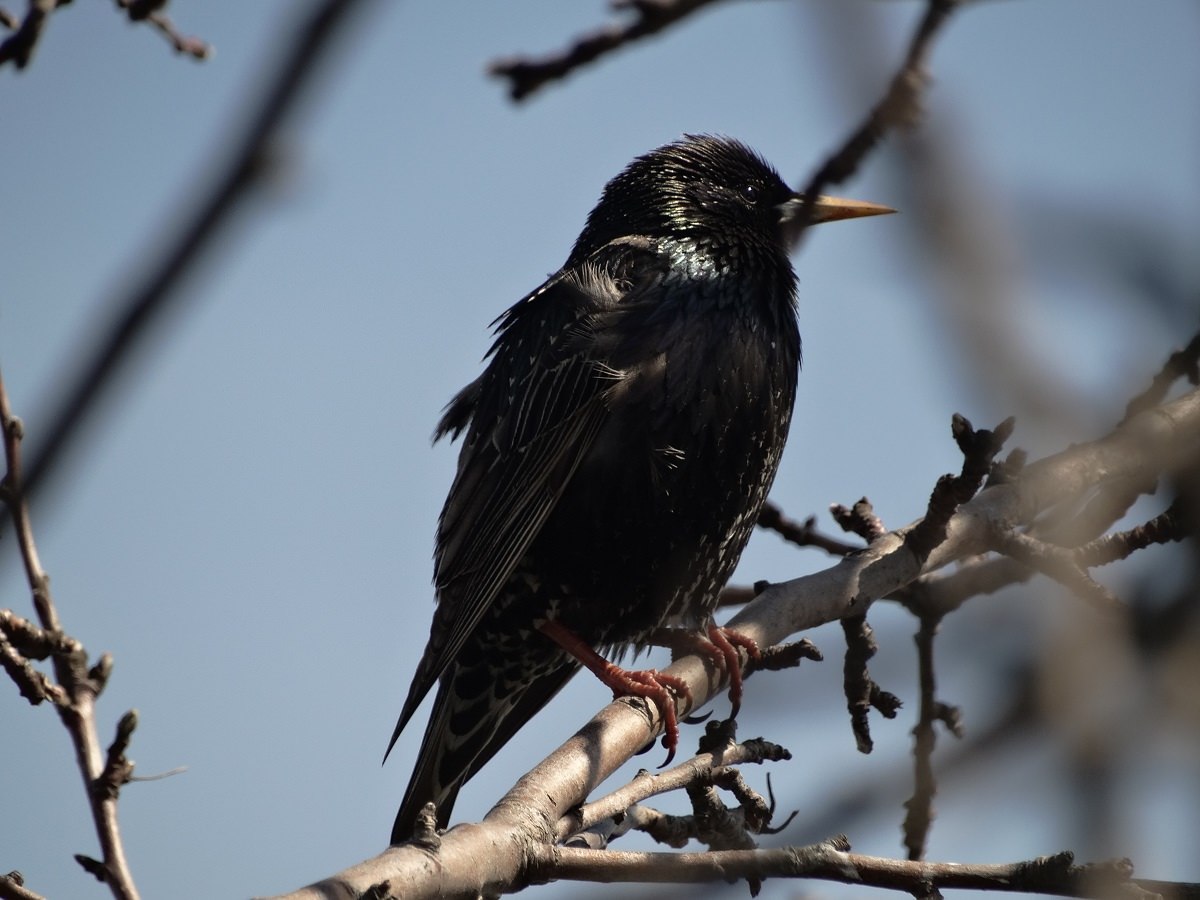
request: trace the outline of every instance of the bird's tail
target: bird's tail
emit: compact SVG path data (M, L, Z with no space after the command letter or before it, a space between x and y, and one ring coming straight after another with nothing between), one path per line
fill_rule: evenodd
M438 827L446 827L459 790L493 755L563 687L580 666L571 658L557 656L552 663L535 672L519 671L514 667L498 670L493 661L479 661L472 664L452 663L440 680L434 707L422 741L418 759L393 826L391 844L403 843L413 837L418 814L428 801L436 804Z

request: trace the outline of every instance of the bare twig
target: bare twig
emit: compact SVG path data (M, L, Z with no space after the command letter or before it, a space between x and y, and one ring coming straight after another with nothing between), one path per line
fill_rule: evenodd
M508 81L511 100L521 101L548 83L564 78L575 70L630 43L657 33L710 4L715 0L612 0L612 9L633 11L635 17L627 23L604 27L581 37L564 50L539 58L519 56L493 62L489 67L489 74Z
M1079 562L1074 551L1039 540L1005 525L1000 525L994 529L993 545L996 550L1046 575L1071 590L1086 601L1108 611L1120 611L1124 608L1119 599L1108 589L1091 578Z
M1200 332L1198 332L1183 349L1171 354L1148 388L1129 402L1121 422L1122 424L1137 414L1161 402L1174 382L1185 377L1192 386L1200 384Z
M1190 521L1184 510L1185 504L1178 498L1167 510L1140 526L1124 531L1102 536L1075 550L1075 556L1081 565L1089 568L1108 564L1117 560L1126 558L1134 552L1152 544L1167 543L1181 540L1195 532L1196 523Z
M803 638L797 641L790 641L763 648L758 659L751 659L743 670L743 674L747 677L755 671L778 671L799 666L802 660L823 661L823 654L809 639Z
M859 548L821 533L816 526L816 516L810 516L801 523L787 517L776 503L768 501L760 512L757 524L759 528L775 532L787 542L800 546L816 546L833 555L844 556L855 551Z
M937 790L932 764L932 756L936 743L935 723L941 720L955 736L961 738L963 733L958 709L937 701L935 671L933 661L934 644L941 618L930 616L923 616L915 640L918 650L920 696L918 721L913 730L914 740L914 794L905 804L906 814L903 826L904 839L910 861L923 859L929 830L933 820L933 798Z
M14 30L12 34L0 44L0 65L10 61L20 70L27 66L52 12L69 4L72 0L30 0L25 18L18 23L10 13L4 12L2 25ZM131 21L148 21L168 38L178 52L184 53L198 60L208 59L212 53L212 47L198 38L184 36L175 29L170 20L161 10L166 4L166 0L116 0L117 6L125 10Z
M103 855L103 863L90 860L86 867L104 881L118 900L137 900L138 893L126 860L117 818L118 775L102 764L93 706L111 668L111 660L102 659L94 668L87 669L87 653L80 644L64 635L49 587L49 579L39 560L31 524L27 497L22 489L21 446L23 431L20 421L12 414L4 383L0 376L0 424L7 469L0 494L10 510L28 582L43 632L7 613L0 640L5 669L14 677L27 699L38 702L29 692L35 688L52 701L72 740ZM11 633L24 648L49 649L57 680L57 685L13 655L18 652L8 638ZM110 764L122 758L129 733L118 731L118 756L110 755Z
M1012 418L1007 419L993 430L975 430L964 416L956 414L952 417L952 433L964 457L962 469L958 476L944 475L938 481L931 495L926 515L919 524L908 532L905 538L906 543L919 560L927 559L934 549L945 539L947 523L960 506L972 498L981 488L995 458L1016 425Z
M213 52L211 45L201 39L183 35L176 29L171 20L163 11L167 4L167 0L116 0L117 6L125 11L132 22L147 21L165 36L177 52L190 56L198 60L204 60L210 58Z
M857 535L869 543L888 531L879 516L875 513L869 500L865 496L848 508L841 504L833 504L830 508L831 515L843 530Z
M877 651L874 633L867 621L865 613L842 618L842 625L847 645L844 661L843 687L858 751L865 754L872 752L873 742L870 734L869 713L871 708L877 709L887 719L895 718L901 705L900 700L894 695L881 689L869 674L868 663Z

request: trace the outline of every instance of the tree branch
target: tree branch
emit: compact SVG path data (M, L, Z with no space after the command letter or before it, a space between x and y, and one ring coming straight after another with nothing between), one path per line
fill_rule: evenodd
M767 850L742 850L689 853L600 851L558 847L537 848L534 854L532 884L553 879L613 882L698 883L767 877L810 878L903 891L918 897L929 897L941 889L967 889L1089 897L1099 894L1135 898L1152 896L1132 880L1133 867L1126 859L1088 865L1075 865L1071 852L1010 864L973 865L943 862L905 861L850 853L847 839L841 836L820 844Z
M946 524L946 536L922 564L903 539L914 524L881 537L869 547L823 571L769 587L728 624L762 645L776 644L792 634L868 609L872 602L893 594L920 576L958 560L988 551L996 527L1026 524L1056 504L1081 497L1098 485L1117 479L1144 480L1149 474L1175 471L1192 465L1200 452L1200 390L1194 390L1176 400L1140 414L1102 439L1079 445L1025 467L1017 480L987 488L957 509ZM637 700L616 700L517 783L480 823L457 826L442 837L435 865L425 850L411 846L394 847L325 881L289 895L296 900L360 895L378 884L404 884L406 898L453 896L507 889L521 883L530 861L551 853L559 820L588 796L593 789L662 730L658 711ZM697 707L724 688L709 681L705 657L692 655L676 661L667 671L689 684ZM922 863L895 863L901 866L927 866Z
M117 312L106 334L95 344L51 419L43 441L25 473L24 492L32 497L95 410L135 352L147 339L153 326L184 302L185 294L178 289L216 237L227 226L244 199L268 169L273 144L286 121L312 83L316 70L354 13L367 6L365 0L323 0L312 5L274 71L265 79L266 87L247 119L248 123L233 150L199 204L134 291L114 304Z
M48 21L50 14L59 8L70 4L71 0L29 0L27 15L19 22L6 11L0 19L0 23L13 30L13 34L0 43L0 65L10 61L19 69L25 68L31 60L34 51ZM176 51L200 60L208 59L212 54L212 47L201 39L182 35L176 30L171 21L162 10L168 0L116 0L116 5L126 12L131 22L146 21L153 25L170 40Z
M0 654L5 668L30 702L51 699L72 740L104 861L76 857L83 866L108 885L116 900L137 900L138 895L121 840L117 811L118 791L133 768L123 755L132 731L128 714L108 757L108 766L102 762L93 706L111 671L111 659L106 656L88 670L87 654L81 644L63 633L49 587L49 579L38 557L26 497L22 489L21 446L23 427L11 410L4 382L0 376L0 421L7 472L0 486L0 497L10 510L35 607L41 623L40 629L6 611L0 611ZM31 666L22 652L32 648L53 661L57 685Z
M573 44L561 51L539 58L520 56L494 61L488 68L489 74L508 81L510 99L519 102L551 82L563 79L575 70L629 44L663 30L715 1L713 0L611 0L613 10L631 10L636 16L627 23L605 27L578 38Z

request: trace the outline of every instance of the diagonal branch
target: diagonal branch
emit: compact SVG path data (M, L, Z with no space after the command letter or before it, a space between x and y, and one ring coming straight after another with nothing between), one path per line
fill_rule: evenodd
M607 26L580 37L571 45L563 50L538 58L518 56L493 62L489 67L489 74L508 81L510 99L520 102L549 83L562 79L574 71L626 45L655 34L680 21L715 0L612 0L614 10L631 10L635 17L626 23Z
M115 383L117 377L147 340L153 327L186 300L180 287L223 228L227 227L244 200L268 170L272 147L286 121L315 80L314 75L354 13L368 6L364 0L323 0L312 5L274 71L265 80L267 85L245 119L249 124L233 144L233 150L196 207L132 293L116 302L117 312L107 332L88 355L50 421L45 440L30 463L24 479L24 493L33 496Z
M1056 504L1081 497L1099 485L1114 479L1144 480L1149 473L1169 473L1190 467L1200 453L1200 388L1169 403L1140 414L1102 439L1079 445L1029 465L1015 480L988 488L957 509L946 524L946 537L922 563L903 540L911 525L881 537L869 547L823 571L768 587L728 624L765 646L776 644L791 634L867 610L875 600L891 595L921 575L988 550L997 524L1024 525ZM345 891L352 897L384 883L404 884L407 897L416 898L494 892L522 883L533 853L540 859L553 852L556 822L662 730L658 712L639 701L618 700L603 709L584 727L525 776L500 801L481 823L458 826L442 836L435 867L424 849L412 846L396 846L323 882L289 895L296 900L317 900ZM692 655L676 661L668 671L688 683L698 707L723 688L710 682L704 657ZM932 864L888 861L902 867Z
M855 131L834 154L830 156L811 178L802 193L806 199L798 214L799 223L811 224L817 198L831 186L843 183L853 175L866 157L890 131L911 126L920 118L921 95L930 80L926 66L935 38L962 0L929 0L924 14L911 39L902 65L893 78L884 96L874 107Z

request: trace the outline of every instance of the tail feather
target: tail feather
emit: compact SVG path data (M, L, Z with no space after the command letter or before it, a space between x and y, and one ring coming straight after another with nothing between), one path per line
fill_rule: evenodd
M435 802L439 827L446 827L460 787L484 765L560 690L579 667L573 659L567 658L530 680L514 681L484 662L468 665L453 663L442 676L429 722L426 727L418 759L393 826L391 844L399 844L412 838L417 817L426 802Z

